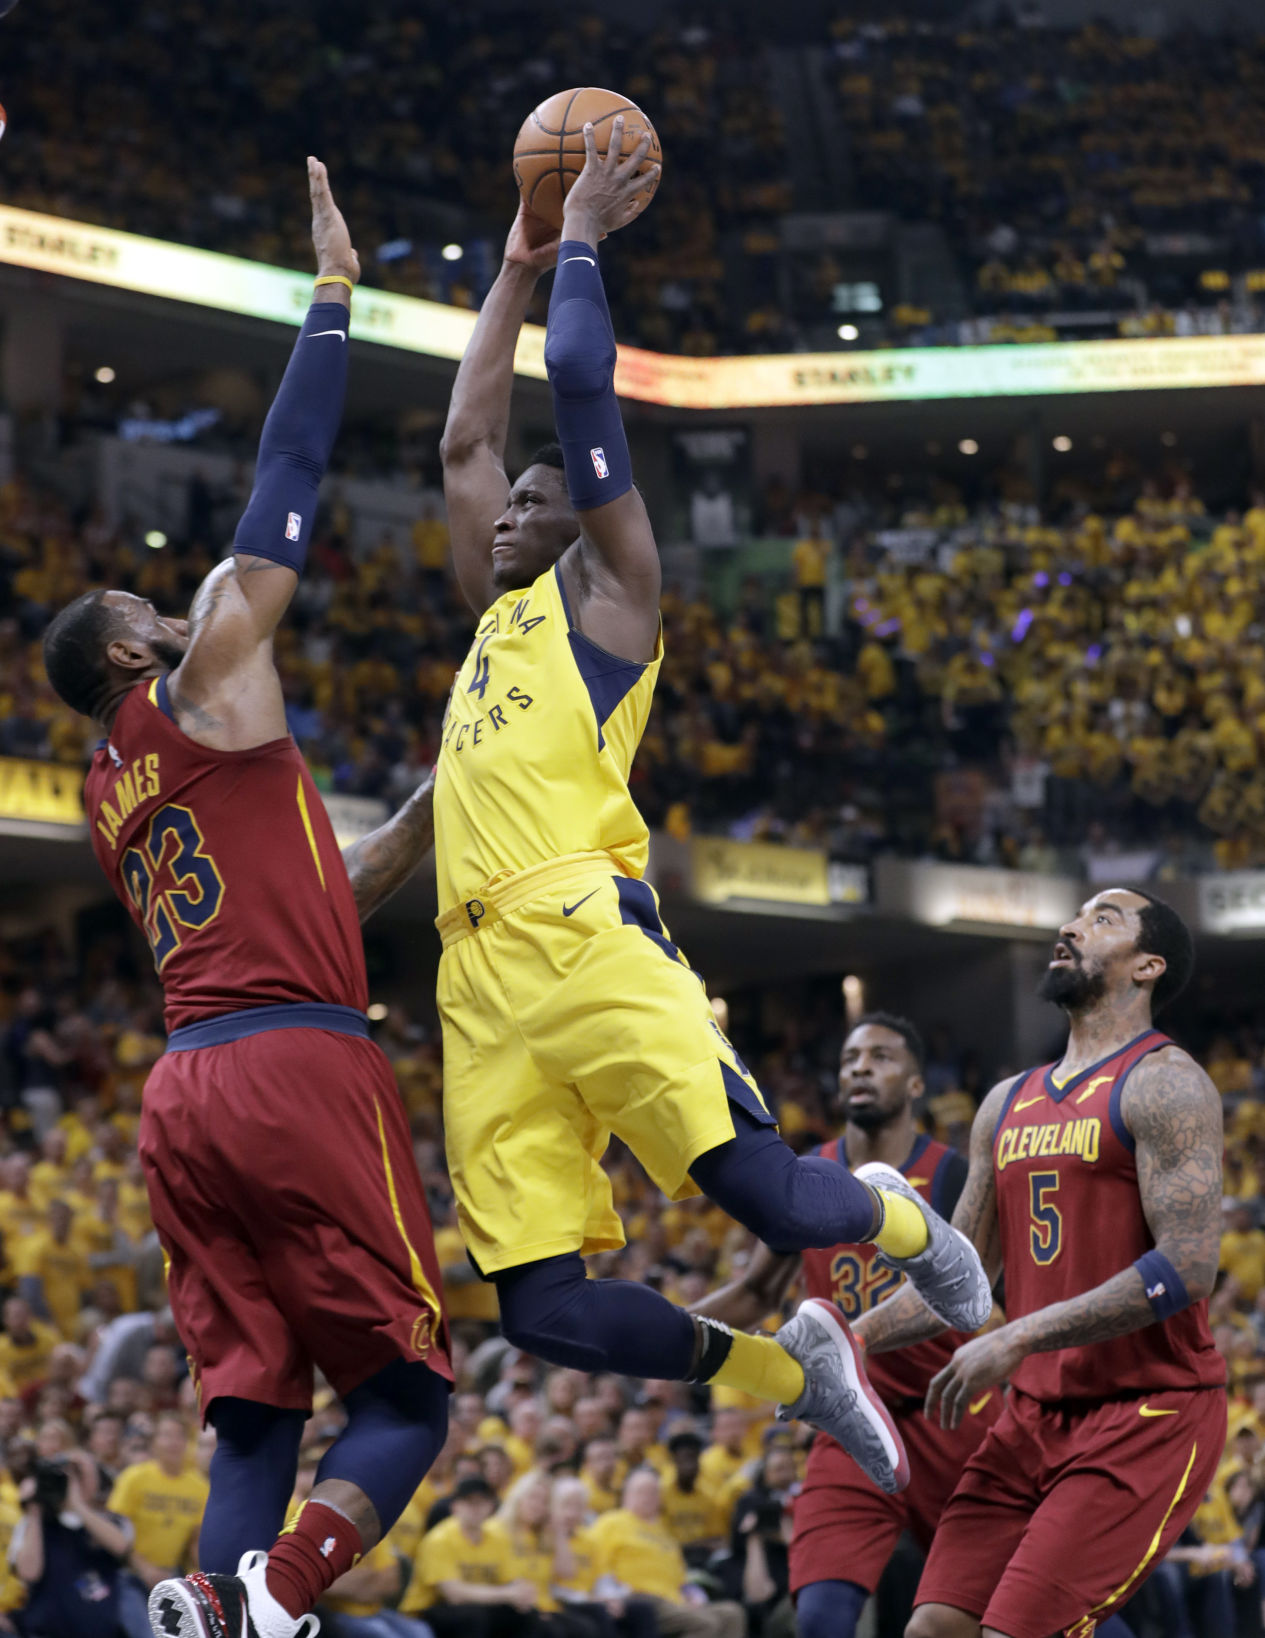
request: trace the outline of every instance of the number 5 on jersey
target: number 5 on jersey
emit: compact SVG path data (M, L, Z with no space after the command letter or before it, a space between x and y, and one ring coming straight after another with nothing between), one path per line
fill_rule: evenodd
M1061 1251L1062 1215L1053 1202L1059 1187L1059 1173L1051 1171L1030 1173L1031 1251L1034 1260L1038 1265L1045 1266L1053 1262Z
M138 909L157 969L161 970L167 958L182 942L179 928L196 929L205 926L219 914L225 887L213 859L204 851L204 839L191 809L169 803L153 814L143 844L129 848L122 859L122 871L127 890Z

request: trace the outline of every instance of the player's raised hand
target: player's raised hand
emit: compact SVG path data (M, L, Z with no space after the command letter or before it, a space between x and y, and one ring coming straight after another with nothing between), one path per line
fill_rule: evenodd
M624 117L621 113L613 119L608 151L604 156L599 151L593 126L586 122L584 129L586 160L584 168L565 198L563 236L596 245L599 236L625 226L638 215L645 202L643 190L649 177L656 177L661 167L655 165L649 173L641 173L640 168L651 146L652 134L645 131L635 149L626 157L622 157Z
M312 208L312 237L318 265L318 276L340 275L357 284L360 276L359 258L351 243L350 235L343 217L333 198L325 165L310 155L307 161L310 197Z
M504 260L531 268L535 272L542 273L555 265L561 238L560 232L521 202L505 246Z

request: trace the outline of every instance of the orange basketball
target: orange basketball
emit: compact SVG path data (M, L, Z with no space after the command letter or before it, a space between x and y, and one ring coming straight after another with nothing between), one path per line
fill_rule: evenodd
M663 160L658 136L643 112L624 97L602 88L582 87L560 92L540 104L528 117L518 133L514 149L514 174L525 205L557 229L562 226L564 198L585 164L583 126L591 121L600 153L608 152L612 120L621 112L625 118L622 153L631 153L647 130L652 142L639 170L639 175ZM644 210L657 187L659 178L650 176L638 197Z

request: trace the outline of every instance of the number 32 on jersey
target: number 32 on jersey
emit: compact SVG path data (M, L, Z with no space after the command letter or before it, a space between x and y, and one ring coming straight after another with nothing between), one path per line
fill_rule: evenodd
M191 809L170 803L155 811L141 844L128 849L120 863L126 888L138 910L159 972L172 952L182 944L181 929L197 929L205 926L219 914L225 889L214 860L205 852L203 836Z

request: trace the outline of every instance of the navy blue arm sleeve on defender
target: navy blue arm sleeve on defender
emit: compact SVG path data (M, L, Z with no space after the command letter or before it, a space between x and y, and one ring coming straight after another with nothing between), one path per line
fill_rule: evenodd
M617 347L594 248L580 241L562 242L549 307L545 360L553 396L557 436L563 451L568 493L576 511L590 510L614 500L632 488L631 459L613 384Z
M315 517L317 495L341 421L347 380L349 310L340 303L316 301L310 306L261 435L253 491L235 535L232 551L267 558L302 573Z

